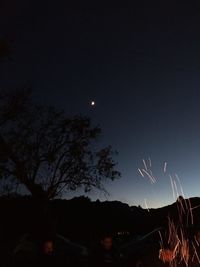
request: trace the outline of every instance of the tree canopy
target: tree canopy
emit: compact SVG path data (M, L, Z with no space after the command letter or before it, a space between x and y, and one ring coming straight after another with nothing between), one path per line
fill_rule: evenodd
M95 143L100 135L101 131L100 127L93 127L89 118L82 116L67 117L64 111L59 110L54 107L44 106L38 105L32 102L30 90L18 90L11 93L1 92L0 99L0 124L1 128L0 137L0 176L7 186L15 184L25 187L33 196L51 199L61 195L68 190L75 190L81 187L87 192L94 188L104 190L104 181L111 180L120 177L120 173L116 168L116 163L113 158L114 152L110 146L97 150Z

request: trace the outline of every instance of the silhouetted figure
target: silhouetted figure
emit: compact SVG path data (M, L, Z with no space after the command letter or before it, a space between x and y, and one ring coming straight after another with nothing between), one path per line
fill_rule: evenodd
M61 265L59 259L60 258L56 256L54 242L55 241L51 238L45 238L41 241L33 240L30 236L26 235L25 235L17 247L14 252L14 266L17 267L53 267L55 266L60 267Z
M43 241L41 245L41 250L40 250L38 259L37 263L38 267L52 267L57 266L58 262L58 258L57 260L54 250L54 241L51 239L47 239Z
M93 267L116 267L120 266L120 255L118 251L114 248L113 243L113 239L111 235L104 235L101 239L100 244L92 253L90 260L90 266Z
M70 255L69 251L65 250L61 252L57 251L59 250L57 246L55 245L58 245L53 238L44 238L41 244L39 255L37 261L37 267L79 267L80 264L79 263L78 254L76 255L72 252Z

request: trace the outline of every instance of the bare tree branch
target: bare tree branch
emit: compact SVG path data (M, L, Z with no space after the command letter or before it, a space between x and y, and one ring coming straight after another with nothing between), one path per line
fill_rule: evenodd
M112 180L121 176L116 169L116 163L113 158L113 152L110 146L96 152L94 143L98 138L101 132L100 127L93 127L89 119L85 117L77 116L69 118L63 112L51 107L43 107L36 105L31 102L29 91L23 90L7 96L5 98L0 96L0 122L1 126L0 141L0 173L9 179L14 179L27 188L32 195L42 198L53 198L69 190L75 190L81 187L86 191L90 191L93 187L104 191L103 181Z

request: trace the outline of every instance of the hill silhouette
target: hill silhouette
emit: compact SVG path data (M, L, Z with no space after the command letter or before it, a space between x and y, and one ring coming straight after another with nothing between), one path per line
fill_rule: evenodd
M141 251L158 251L160 238L159 231L164 235L168 228L169 218L179 225L180 218L180 209L185 222L192 216L192 221L188 225L192 228L199 227L200 223L200 197L186 199L179 197L176 202L170 205L155 209L144 209L140 207L128 205L119 201L92 201L87 197L82 196L76 197L70 200L58 199L51 201L50 205L52 225L56 233L72 241L85 247L90 248L98 241L102 233L108 232L113 234L116 242L127 255L135 253L141 253ZM5 262L12 254L14 249L23 235L30 232L36 238L42 234L41 229L46 231L49 226L42 221L38 209L38 204L29 196L13 196L11 197L5 196L0 198L0 214L1 218L0 223L0 248Z
M50 203L53 221L57 232L68 238L87 244L96 240L103 231L107 231L111 232L115 235L121 237L126 238L145 234L152 231L157 228L166 228L168 223L168 217L173 218L176 222L179 218L178 208L179 203L179 199L170 205L160 208L147 210L140 207L130 206L119 201L107 201L101 202L98 200L95 202L86 197L82 196L67 200L60 199L54 200ZM1 225L0 230L1 240L15 240L22 234L35 228L37 232L37 227L41 222L37 212L37 205L31 197L27 196L17 196L13 197L0 197L0 205ZM200 198L196 197L184 201L184 203L189 203L192 210L193 220L195 225L200 224Z

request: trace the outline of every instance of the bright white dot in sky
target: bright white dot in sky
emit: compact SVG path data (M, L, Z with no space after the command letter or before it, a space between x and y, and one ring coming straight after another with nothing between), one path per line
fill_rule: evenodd
M91 101L91 106L95 106L96 102L95 104L95 101Z

